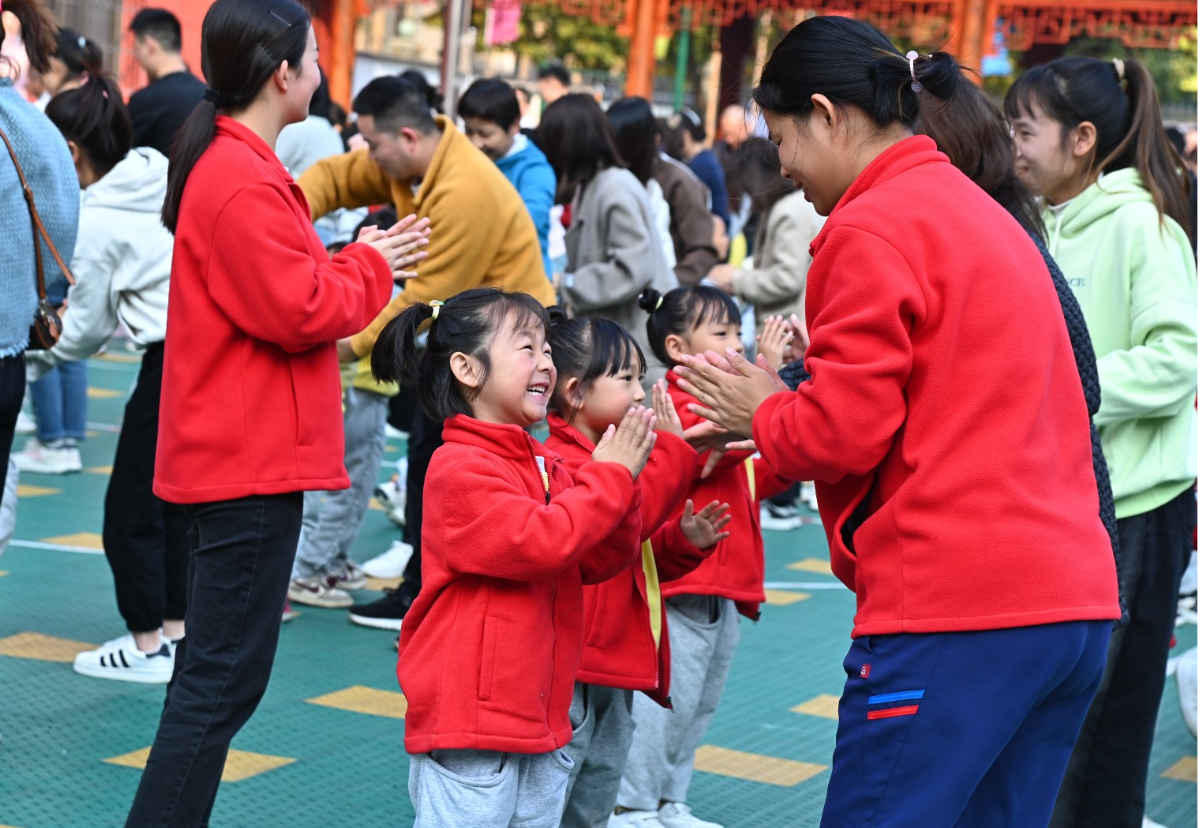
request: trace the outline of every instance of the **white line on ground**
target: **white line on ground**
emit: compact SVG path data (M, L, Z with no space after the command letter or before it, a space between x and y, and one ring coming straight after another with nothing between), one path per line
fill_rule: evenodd
M11 540L9 545L15 547L36 549L98 555L104 554L103 550L85 547L57 544L35 541Z
M112 424L91 422L87 422L86 427L93 430L114 433L120 433L122 429L121 426Z

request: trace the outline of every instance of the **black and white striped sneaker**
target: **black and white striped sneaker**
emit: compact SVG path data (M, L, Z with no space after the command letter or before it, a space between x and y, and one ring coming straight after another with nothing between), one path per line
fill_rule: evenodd
M74 660L73 671L86 676L139 683L166 684L171 680L174 663L174 652L167 642L162 643L158 653L144 653L138 650L131 636L124 636L107 643L96 650L79 653Z

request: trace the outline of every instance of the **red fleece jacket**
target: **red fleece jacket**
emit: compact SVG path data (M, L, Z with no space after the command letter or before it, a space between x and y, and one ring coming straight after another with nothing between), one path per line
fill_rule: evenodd
M696 569L664 586L663 595L668 598L678 594L722 596L734 600L740 613L755 620L759 617L759 605L764 602L764 550L761 532L759 501L783 492L792 484L792 480L776 474L765 461L747 453L729 452L719 463L714 471L705 480L700 477L707 455L695 456L695 480L688 494L698 508L715 500L730 504L731 521L726 528L731 536L717 544L714 552ZM669 392L683 425L687 430L704 419L689 411L686 406L699 401L671 382ZM677 522L684 511L684 498L669 520ZM750 470L756 493L750 485Z
M340 378L334 342L366 328L389 299L394 283L384 257L366 245L352 244L331 260L311 224L307 202L271 149L253 132L228 117L218 116L214 141L195 165L184 189L174 243L154 487L155 495L174 503L196 503L287 492L344 489L350 484L345 470Z
M412 754L438 749L467 748L522 753L544 753L564 746L571 738L569 712L583 641L583 583L598 583L628 569L639 551L639 497L629 471L616 463L588 462L577 471L575 483L560 458L516 426L496 425L459 415L444 422L443 445L434 453L425 485L422 536L422 589L405 617L401 630L398 678L408 701L404 747Z
M991 629L1119 617L1117 581L1109 539L1099 519L1088 416L1060 304L1039 251L1011 216L955 168L928 137L912 137L885 151L862 172L832 212L815 242L805 301L811 341L804 364L813 377L796 391L773 395L756 412L752 433L764 458L783 475L815 481L835 574L858 595L853 636Z
M576 679L586 683L648 692L650 697L667 706L670 683L670 655L668 627L661 594L655 606L649 604L649 575L640 554L631 568L602 583L585 587L585 643ZM640 513L640 541L650 541L655 555L654 590L696 568L713 550L700 550L686 539L680 528L680 518L668 524L666 520L684 499L694 479L696 452L680 438L660 431L651 456L637 483L642 497ZM546 445L563 457L570 473L576 478L579 470L589 464L595 445L555 413L548 417L550 432ZM659 615L661 628L659 648L653 634L652 616Z

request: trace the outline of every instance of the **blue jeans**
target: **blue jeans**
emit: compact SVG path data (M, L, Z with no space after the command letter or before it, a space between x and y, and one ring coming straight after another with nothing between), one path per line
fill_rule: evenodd
M178 645L174 672L156 736L126 826L132 828L206 828L232 739L253 714L267 687L279 637L280 621L302 522L302 494L298 492L184 506L191 523L185 639Z
M1047 826L1072 748L1103 673L1112 621L1081 621L977 632L877 635L854 639L844 665L848 679L840 702L836 749L820 828L1036 828Z
M37 422L37 437L40 442L47 443L67 438L83 440L86 430L88 376L86 361L62 363L29 387Z

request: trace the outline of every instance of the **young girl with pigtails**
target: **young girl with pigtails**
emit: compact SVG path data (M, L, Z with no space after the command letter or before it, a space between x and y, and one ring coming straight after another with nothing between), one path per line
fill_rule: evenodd
M716 825L694 816L686 800L693 771L694 755L716 711L739 637L738 615L757 620L764 597L764 560L759 501L784 491L792 484L749 453L733 451L724 456L704 478L708 455L694 456L687 494L696 504L717 501L730 504L729 537L719 542L714 552L691 572L663 585L674 675L673 711L664 709L647 697L637 696L632 705L636 728L610 826L658 826L705 828ZM731 296L713 286L679 287L663 295L654 289L645 290L638 301L648 315L647 336L653 353L666 368L679 364L683 356L728 347L742 351L739 310ZM703 422L688 406L697 400L670 383L667 399L686 428ZM681 515L685 505L679 501L678 511L669 523Z
M592 828L606 825L614 807L635 724L631 714L634 691L641 691L663 707L670 707L670 648L662 586L695 569L726 537L727 506L714 499L696 514L693 500L685 500L696 475L697 453L684 441L681 423L662 380L653 387L653 409L657 416L658 440L640 480L640 554L635 563L613 578L585 589L585 640L570 717L574 736L566 750L574 761L561 828ZM628 409L646 400L642 384L646 369L645 359L632 335L612 320L580 317L553 323L550 340L558 377L548 420L550 434L545 444L561 456L573 476L587 463L607 429L619 423ZM678 518L667 520L677 510Z
M412 306L387 325L372 352L372 371L381 381L399 381L413 388L427 416L444 423L444 445L435 452L426 483L427 517L423 525L422 589L402 624L397 675L408 702L405 745L411 756L409 788L418 826L557 826L573 761L562 750L571 738L569 711L583 640L583 584L603 582L632 566L640 547L638 478L656 442L656 416L647 408L631 406L601 436L590 458L571 476L561 458L532 439L526 429L544 420L557 377L548 343L548 312L531 296L485 288L465 291L446 301Z

